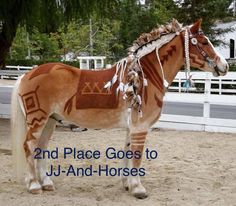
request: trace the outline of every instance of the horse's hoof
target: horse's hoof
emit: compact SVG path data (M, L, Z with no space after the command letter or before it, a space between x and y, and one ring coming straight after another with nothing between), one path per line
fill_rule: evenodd
M42 194L42 189L41 188L39 189L32 189L28 191L32 194Z
M124 187L126 191L129 191L129 187L127 186L125 187Z
M54 191L55 190L54 185L52 181L49 177L45 177L41 183L42 187L43 190L46 191Z
M136 193L134 194L133 195L133 196L139 199L144 199L148 197L147 193Z
M54 191L55 190L54 185L44 185L43 187L42 185L42 189L45 191Z
M37 182L31 182L29 189L29 192L32 194L41 194L42 192L42 188L40 184L36 181Z
M139 186L133 188L131 194L135 197L139 199L144 199L148 197L147 193L145 188L140 184Z

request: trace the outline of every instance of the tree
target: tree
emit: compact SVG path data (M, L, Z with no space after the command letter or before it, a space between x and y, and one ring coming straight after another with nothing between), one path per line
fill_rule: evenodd
M96 22L96 16L93 21L94 23L92 29L93 27L93 47L94 47L93 51L93 55L104 55L109 59L114 60L112 61L116 60L117 54L118 53L122 50L122 52L124 48L122 44L118 40L119 33L120 29L120 23L119 21L105 18L99 21L97 20Z
M73 20L67 25L63 25L63 26L59 28L58 33L57 32L59 43L60 41L61 54L65 55L70 52L75 53L73 54L78 54L81 52L88 52L89 42L89 25L87 24L83 24L80 20L80 22Z
M25 27L18 27L16 35L12 44L11 50L10 53L10 58L13 59L25 59L27 55L29 47L30 46L27 41L27 32Z
M28 31L31 31L33 27L37 27L40 32L49 33L57 30L62 21L67 21L74 17L88 17L92 11L96 10L100 13L105 15L118 1L114 0L103 0L102 5L100 1L94 0L53 0L50 1L46 0L32 0L34 1L26 0L1 0L0 13L0 68L5 65L5 60L17 31L17 29L20 24L25 25Z
M59 50L60 52L59 47L58 38L56 34L57 33L49 33L51 34L43 33L39 32L37 28L33 28L33 29L30 34L27 32L25 27L18 27L16 35L11 47L10 57L11 59L20 60L33 58L36 59L56 59L58 60L60 55Z
M147 0L144 5L137 3L137 0L123 0L120 7L118 9L118 16L116 18L120 20L120 32L119 37L122 44L125 49L132 44L132 43L141 33L148 32L158 24L162 24L170 20L173 16L173 12L168 8L175 5L172 0L156 1L158 0ZM119 56L124 56L127 52L124 50Z
M59 51L59 46L58 42L57 37L54 33L46 34L48 33L43 33L39 32L37 28L34 28L33 31L30 36L30 48L32 52L33 56L33 57L37 57L41 59L59 59L60 54Z
M177 0L176 2L179 6L176 10L176 16L177 14L179 20L185 24L190 24L201 18L203 19L202 24L203 31L208 35L213 42L216 40L217 36L221 33L227 32L227 30L221 30L219 31L213 28L214 24L215 24L216 20L221 20L231 15L228 11L229 6L231 2L231 0L216 0L212 1L198 0Z
M163 24L174 17L186 25L190 24L202 17L203 21L202 27L205 33L213 40L223 31L216 30L212 27L216 20L225 18L229 15L228 11L228 7L232 0L216 0L212 1L196 0L146 0L144 5L137 0L104 0L102 2L98 0L38 0L31 1L27 0L1 0L0 13L0 67L3 65L8 51L11 46L19 25L26 30L20 32L28 32L31 41L35 41L33 45L29 45L35 54L39 55L43 58L47 58L51 56L55 57L70 51L76 53L85 52L89 52L89 18L92 18L93 26L94 54L104 54L113 59L118 59L126 55L126 50L139 35L144 32L148 32L158 24ZM16 55L16 52L21 50L25 52L27 43L20 46L20 42L17 38L12 49L12 56ZM56 51L59 46L59 53Z
M115 20L111 20L104 18L100 22L96 17L92 17L92 28L93 50L93 55L104 55L108 58L114 60L116 52L124 48L117 40L117 36L119 32L120 27L119 26L119 22ZM90 28L89 21L81 21L83 20L77 21L73 20L67 25L62 26L64 27L59 28L57 35L60 43L61 50L61 54L66 55L69 51L77 55L84 53L90 54L91 51L89 39L90 37Z

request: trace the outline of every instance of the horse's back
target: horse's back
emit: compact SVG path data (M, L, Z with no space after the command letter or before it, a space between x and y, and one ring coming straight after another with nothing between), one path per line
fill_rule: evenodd
M21 81L20 86L20 93L24 93L37 87L40 87L40 90L44 89L45 90L50 90L51 93L53 89L59 89L64 86L68 84L71 84L78 79L80 72L80 70L74 67L60 63L46 63L48 64L43 64L35 68L29 72L25 74Z
M45 78L49 77L51 78L57 74L62 75L66 75L67 71L68 72L74 75L77 75L80 71L79 69L62 63L48 63L37 66L25 75L22 81L24 81L23 82L27 80L30 81L35 81L40 80L40 81ZM62 73L66 73L64 74Z

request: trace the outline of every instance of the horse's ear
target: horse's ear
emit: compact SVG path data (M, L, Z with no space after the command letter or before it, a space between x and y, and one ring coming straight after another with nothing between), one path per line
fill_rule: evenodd
M198 19L200 20L196 21L190 29L191 33L194 34L198 32L201 27L202 19Z

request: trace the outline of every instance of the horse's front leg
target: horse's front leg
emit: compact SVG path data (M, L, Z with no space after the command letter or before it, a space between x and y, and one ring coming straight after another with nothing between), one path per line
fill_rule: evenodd
M140 132L136 132L138 133L132 132L130 134L130 140L131 140L130 144L130 148L133 153L137 153L140 154L140 158L132 158L130 168L136 168L138 171L140 167L142 159L144 146L147 134L147 131L144 131ZM131 194L138 198L142 199L147 197L147 193L146 190L141 183L139 174L136 176L129 176L128 179L128 185L129 189L131 192Z
M130 132L128 128L127 129L126 138L125 143L124 150L126 153L129 149L130 151ZM128 177L123 175L122 174L122 179L123 187L126 189L124 190L129 190L128 183ZM128 158L123 158L123 168L130 168L130 166L129 162L130 162Z

